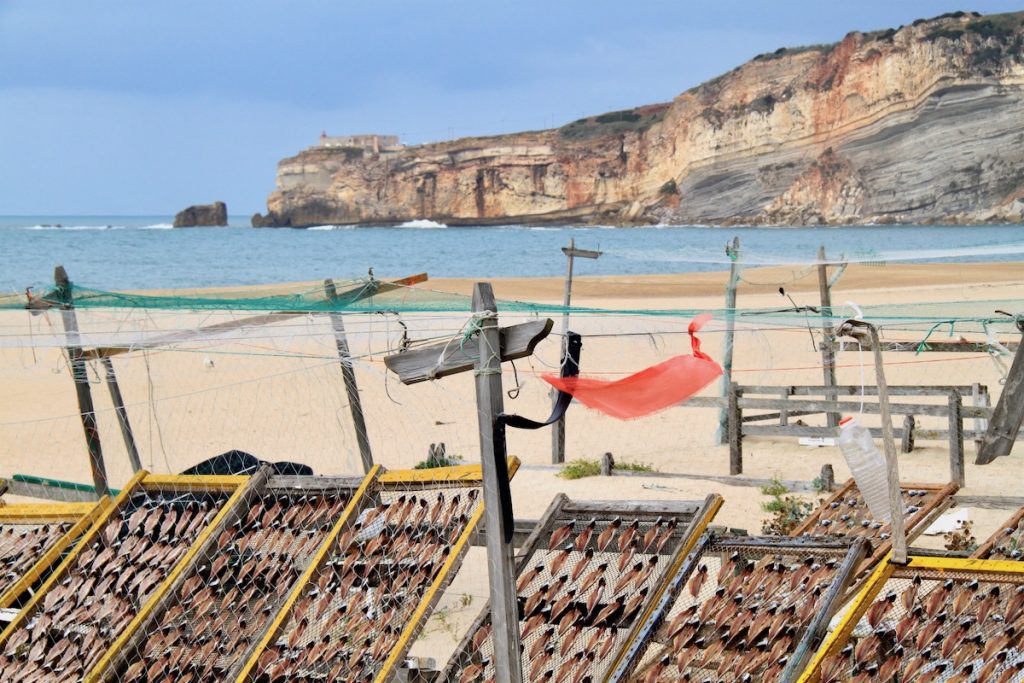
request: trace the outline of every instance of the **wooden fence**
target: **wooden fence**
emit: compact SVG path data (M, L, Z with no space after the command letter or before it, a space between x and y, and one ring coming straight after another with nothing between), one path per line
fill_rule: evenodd
M839 427L805 425L795 418L814 415L862 412L868 414L880 414L877 387L843 386L743 386L732 382L726 398L728 413L728 441L730 449L730 475L742 474L743 469L742 446L744 436L838 437ZM977 441L985 431L992 412L988 390L985 385L976 384L968 386L945 385L927 386L889 386L891 414L903 416L902 425L894 425L894 435L901 440L903 453L912 451L916 439L949 441L951 480L961 486L965 484L964 457L964 420L975 419L974 427L967 432ZM945 417L949 423L945 429L925 429L918 426L917 417ZM911 403L900 399L906 397L946 397L946 403ZM881 437L881 428L868 428L874 438ZM704 405L708 400L692 399L687 405ZM964 395L970 396L972 405L964 405ZM846 397L856 397L855 400L839 400ZM771 421L775 424L754 424Z

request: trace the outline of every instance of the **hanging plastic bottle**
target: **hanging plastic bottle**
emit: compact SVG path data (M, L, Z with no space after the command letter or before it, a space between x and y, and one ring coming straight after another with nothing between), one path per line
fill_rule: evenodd
M868 429L864 427L853 417L845 417L840 423L839 446L855 481L873 517L879 521L891 522L891 511L888 488L886 463L883 456L877 449Z

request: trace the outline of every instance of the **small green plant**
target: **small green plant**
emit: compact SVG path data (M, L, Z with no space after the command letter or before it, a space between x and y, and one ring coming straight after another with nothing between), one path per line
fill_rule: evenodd
M613 465L613 470L629 471L636 472L656 472L657 470L651 465L644 463L620 462L615 462Z
M568 480L578 479L601 475L601 469L600 464L597 460L577 459L567 463L558 473L557 476Z
M571 480L601 475L601 465L599 461L580 458L570 461L558 472L557 476ZM654 467L645 463L621 462L613 461L612 470L636 472L657 472Z
M459 465L463 463L463 458L458 455L447 455L444 442L439 444L431 444L428 453L428 457L414 466L414 469L429 469Z
M762 532L769 535L787 536L803 522L813 509L813 503L800 500L794 496L786 496L788 489L777 479L773 479L771 483L760 488L762 495L771 496L771 500L761 503L762 510L771 514L762 524Z

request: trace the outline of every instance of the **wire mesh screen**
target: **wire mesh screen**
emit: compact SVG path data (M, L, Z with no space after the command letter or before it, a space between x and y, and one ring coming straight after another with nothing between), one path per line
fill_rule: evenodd
M861 577L891 549L891 526L873 517L854 480L850 479L831 497L818 506L806 520L791 535L797 537L827 536L864 538L871 543L871 551L858 571ZM933 485L902 483L901 491L905 514L905 525L907 540L911 541L927 528L927 522L939 514L951 504L953 495L958 489L957 484Z
M400 659L429 615L429 607L439 588L455 570L482 509L482 493L479 480L467 482L404 482L391 479L360 501L360 511L353 523L338 536L322 565L316 568L269 645L260 652L254 666L248 668L248 681L296 680L369 681L386 675Z
M1024 507L1017 511L974 552L971 557L983 559L1010 560L1019 561L1024 560Z
M191 571L165 606L160 617L149 623L120 662L118 675L107 678L127 682L156 680L167 675L195 676L197 680L227 680L242 667L252 650L344 510L361 479L349 479L347 487L315 488L313 477L295 477L292 486L277 486L273 477L270 486L254 495L251 504L221 530L207 551L198 554Z
M874 597L857 604L854 618L859 620L848 638L840 638L831 643L817 670L823 683L852 680L863 681L1019 681L1024 675L1021 635L1024 631L1024 573L971 570L968 563L946 560L951 567L940 569L914 568L919 558L911 558L910 566L896 568Z
M682 570L673 580L672 592L650 619L644 638L635 645L615 680L645 681L774 681L791 679L809 652L809 643L823 631L828 617L835 611L855 564L865 552L864 542L821 539L747 538L736 539L718 538L708 535L688 559Z
M83 539L79 546L3 634L0 680L80 680L94 669L122 632L151 599L224 505L232 492L223 490L206 490L192 486L159 486L133 485Z
M700 533L710 517L709 510L716 500L649 504L612 501L569 501L563 496L557 498L519 554L517 589L524 680L603 680L646 606L656 597L664 578L680 558L688 539ZM486 607L442 674L442 681L494 681L493 646L490 621Z
M95 504L45 505L26 504L0 507L0 607L8 607L18 601L26 591L53 569L60 558L81 537L99 505Z

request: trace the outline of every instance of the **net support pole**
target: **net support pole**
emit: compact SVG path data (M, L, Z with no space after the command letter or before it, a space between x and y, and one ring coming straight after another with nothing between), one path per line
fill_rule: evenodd
M997 457L1010 454L1024 419L1024 342L1017 349L999 399L988 423L988 428L982 439L976 455L975 464L983 465L990 463ZM1020 331L1024 333L1024 317L1018 316L1016 324Z
M733 360L736 303L739 278L739 260L740 240L735 236L731 244L726 244L726 253L731 260L729 280L727 285L725 305L726 311L726 327L723 352L721 387L720 394L723 399L728 398L732 380L731 376ZM728 443L728 431L729 411L724 401L719 413L718 426L716 430L715 443L720 445Z
M480 438L487 554L490 603L494 652L495 680L504 683L522 683L516 578L513 548L511 542L506 542L501 502L501 487L509 484L499 481L495 458L496 450L501 450L500 457L504 457L504 448L496 449L496 438L504 438L503 430L496 429L498 416L503 410L501 367L501 344L498 325L497 308L492 288L489 283L475 283L471 308L478 318L480 355L475 368L475 379Z
M133 432L124 403L117 378L111 359L104 355L99 357L105 369L105 378L111 397L133 473L140 471L142 467Z
M373 467L374 463L353 364L341 313L331 312L329 315L335 339L354 428L360 453L364 474L368 474ZM325 279L324 284L325 295L329 301L337 300L337 293L335 285L332 279Z
M578 257L596 259L601 255L600 251L576 249L574 238L570 238L568 246L561 248L567 259L567 270L564 287L562 326L562 334L560 350L560 367L567 362L567 350L569 326L569 309L571 305L571 300L574 266L574 259ZM552 464L560 464L565 462L565 443L566 433L565 418L564 416L552 425ZM550 393L553 407L557 402L560 394L557 390L552 389Z
M96 495L100 497L110 494L99 434L84 355L80 343L79 327L73 305L73 296L70 280L63 266L58 265L54 271L55 295L60 304L62 322L66 337L66 350L75 386L77 400L89 457Z
M881 346L877 330L872 324L862 321L849 320L839 328L839 334L851 336L869 344L873 353L879 400L879 410L881 421L883 449L886 466L889 495L892 541L892 563L907 565L907 544L896 448Z
M834 330L831 321L832 311L831 297L825 248L822 244L818 251L818 275L820 295L823 337L821 347L823 375L826 401L838 401L837 394L829 389L836 386L834 335ZM837 427L839 423L839 414L835 412L827 412L826 417L828 427Z

